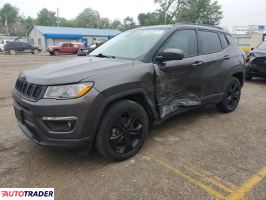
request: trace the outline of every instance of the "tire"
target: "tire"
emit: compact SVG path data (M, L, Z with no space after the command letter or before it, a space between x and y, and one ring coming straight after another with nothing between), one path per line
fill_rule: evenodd
M39 54L41 52L37 49L34 49L32 53L33 54Z
M57 56L61 55L60 54L60 52L58 51L54 51L54 55Z
M222 101L216 105L219 111L220 110L221 112L228 113L233 112L237 107L240 100L241 94L241 87L242 87L240 82L237 78L233 77L230 81L228 86L224 97Z
M143 107L136 103L132 101L127 100L123 100L115 103L110 106L105 113L101 122L100 126L96 139L95 145L98 153L109 160L122 161L127 159L135 155L140 149L144 143L148 133L149 129L149 119L146 112Z
M50 52L48 53L52 56L54 56L54 52Z
M16 55L16 50L12 49L9 51L10 56L11 55Z

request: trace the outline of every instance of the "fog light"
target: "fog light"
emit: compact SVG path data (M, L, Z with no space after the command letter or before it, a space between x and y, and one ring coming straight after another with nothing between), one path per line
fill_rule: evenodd
M71 132L74 128L76 124L77 120L77 118L75 117L43 117L42 119L45 124L50 131L55 132Z

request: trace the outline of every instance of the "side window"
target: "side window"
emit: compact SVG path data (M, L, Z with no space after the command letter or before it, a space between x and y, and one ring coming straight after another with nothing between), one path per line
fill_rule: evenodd
M226 37L228 40L230 44L236 44L236 42L237 42L235 38L234 38L230 35L226 35Z
M228 41L224 34L219 33L221 34L219 34L220 37L223 49L225 49L229 46L229 42Z
M198 49L196 33L194 30L183 30L175 33L167 42L163 48L164 49L174 48L175 49L179 49L183 51L185 57L189 57L194 56L198 54Z
M63 43L62 47L68 47L68 44L67 43Z
M215 53L221 51L222 49L221 43L219 38L218 33L206 31L199 31L199 35L201 42L202 49L202 53L205 54Z

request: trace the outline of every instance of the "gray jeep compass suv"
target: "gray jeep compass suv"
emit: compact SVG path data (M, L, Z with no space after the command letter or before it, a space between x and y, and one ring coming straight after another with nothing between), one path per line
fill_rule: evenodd
M64 148L91 147L95 146L100 155L113 160L125 160L138 152L145 140L152 124L162 122L172 116L206 104L216 104L219 110L226 113L234 111L238 104L245 77L245 64L244 57L231 35L220 28L200 25L179 24L175 25L145 27L127 31L110 40L91 52L89 56L70 59L54 63L47 64L35 69L24 71L18 78L13 92L15 112L20 127L27 137L40 145Z

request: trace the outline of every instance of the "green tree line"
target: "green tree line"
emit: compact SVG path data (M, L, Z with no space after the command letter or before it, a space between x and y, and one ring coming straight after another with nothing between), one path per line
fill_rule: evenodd
M163 24L170 24L182 22L191 23L198 23L215 25L219 24L222 17L222 12L221 7L216 0L212 1L213 0L154 0L154 3L159 5L159 9L148 13L140 13L138 16L138 22L135 22L133 18L129 16L125 17L122 21L118 20L112 20L100 16L99 12L90 8L86 8L73 19L68 19L56 16L56 12L44 8L38 12L36 18L28 17L19 14L19 9L16 7L6 3L0 10L0 33L19 36L25 36L31 30L34 25L53 26L75 27L94 28L107 28L118 29L122 31L134 28L138 26L145 26Z

